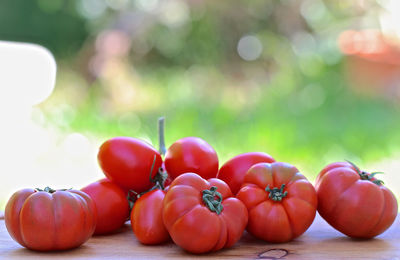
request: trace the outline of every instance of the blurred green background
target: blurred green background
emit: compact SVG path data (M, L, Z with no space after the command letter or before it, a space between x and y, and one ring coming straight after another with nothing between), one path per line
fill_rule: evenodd
M216 150L222 162L239 153L253 151L267 152L278 160L293 163L312 180L326 163L347 159L364 166L377 164L387 159L394 160L399 153L400 135L399 78L394 77L380 85L366 86L351 77L351 59L358 55L344 55L338 44L338 38L346 30L374 29L384 32L386 27L382 19L393 14L390 10L391 1L327 1L317 0L295 1L272 1L258 0L248 1L158 0L3 0L0 4L0 40L37 43L49 49L55 57L58 66L56 87L52 95L35 109L33 120L43 127L54 127L62 133L77 132L95 139L96 146L108 138L121 135L143 138L157 144L157 117L166 116L166 145L184 136L199 136L211 144Z

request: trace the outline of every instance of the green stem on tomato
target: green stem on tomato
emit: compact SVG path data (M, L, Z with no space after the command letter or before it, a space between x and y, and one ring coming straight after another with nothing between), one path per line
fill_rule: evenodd
M162 157L163 156L164 156L166 152L165 141L164 129L165 121L165 117L160 117L158 120L158 128L159 146L159 151Z
M168 176L168 175L165 170L161 167L158 170L154 178L152 177L152 173L154 169L156 161L157 156L155 154L154 157L150 171L149 175L149 179L151 183L154 183L153 187L146 191L139 193L133 190L129 190L128 193L127 198L130 204L130 208L132 209L133 205L138 198L146 193L151 191L155 189L159 189L164 190L164 183ZM164 156L166 152L164 132L165 117L160 117L158 120L158 127L159 147L159 151L162 157L163 156Z
M272 189L270 189L269 184L265 189L265 191L269 192L269 198L273 200L274 201L280 201L285 197L286 197L288 193L287 191L283 192L284 188L285 188L285 184L282 184L280 188L275 187Z
M215 191L217 190L217 187L216 186L212 186L209 190L203 190L202 193L202 199L204 203L210 211L215 212L219 215L222 211L223 209L222 200L222 196L219 192Z
M379 186L385 183L381 180L377 179L373 180L376 174L383 174L383 172L374 172L370 174L364 171L361 171L355 164L350 161L346 160L349 164L351 164L356 171L359 175L361 180L366 180L370 181Z
M57 190L53 189L48 186L47 185L44 189L36 188L34 189L37 191L47 192L51 194L56 192L57 191L65 191L70 190L73 188L67 189L61 189Z

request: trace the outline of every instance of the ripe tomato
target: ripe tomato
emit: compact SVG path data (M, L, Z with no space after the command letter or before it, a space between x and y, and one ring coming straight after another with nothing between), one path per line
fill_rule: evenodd
M318 175L316 179L316 186L315 184L316 190L320 182L320 180L326 173L332 169L342 167L349 167L355 170L356 170L352 164L348 162L334 162L336 163L332 163L323 168L319 174Z
M200 138L196 137L187 137L179 140L172 144L167 150L165 158L165 164L166 170L172 179L174 179L181 174L189 172L195 173L206 179L216 177L218 170L218 158L214 149L206 142Z
M362 171L353 164L344 162L327 165L320 173L317 179L318 211L323 218L332 226L339 231L348 236L358 238L371 238L380 234L392 225L397 215L398 208L396 199L391 191L382 184L382 182L374 177L375 174Z
M96 206L97 210L97 223L94 235L102 234L110 233L120 228L125 222L129 216L129 205L128 201L126 197L126 193L117 185L109 180L105 178L90 184L82 189L81 190L89 195L92 199Z
M150 191L139 197L134 204L131 214L131 223L132 229L136 236L139 241L144 244L159 244L165 242L169 240L169 236L168 232L165 227L162 218L162 212L163 200L165 196L165 191L159 189L155 189Z
M5 209L5 221L6 227L11 237L21 245L32 250L45 251L72 249L81 245L91 237L95 229L96 223L96 209L94 204L88 195L78 190L54 190L47 187L42 191L38 189L23 189L14 193L8 202Z
M246 206L249 212L249 221L247 229L250 233L259 238L269 242L287 242L299 236L305 232L312 223L316 215L317 203L317 197L316 192L312 184L299 172L297 168L289 164L280 162L272 163L260 163L251 167L244 177L244 182L236 197L241 200Z
M216 251L222 248L229 248L239 240L246 226L248 217L246 208L241 201L233 197L228 185L221 180L214 178L207 181L194 173L185 173L176 178L169 187L163 202L163 221L171 237L176 244L186 250L193 253L203 253L211 251Z
M218 173L217 178L218 178L226 182L229 186L233 194L236 194L239 190L243 182L244 177L249 168L255 164L263 162L268 163L276 162L271 156L265 153L259 152L250 152L241 154L240 154L232 158L222 165Z
M155 163L151 173L151 177L155 176L162 162L162 159L159 153L154 147L143 141L138 139L127 137L115 137L104 142L101 146L98 153L98 161L105 175L113 182L126 189L131 189L138 193L143 192L151 188L153 184L150 180L150 172L155 157Z

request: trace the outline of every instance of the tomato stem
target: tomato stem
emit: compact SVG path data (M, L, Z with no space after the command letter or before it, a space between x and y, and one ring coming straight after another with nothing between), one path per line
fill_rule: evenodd
M166 152L165 141L164 127L165 123L165 117L160 117L158 120L158 128L159 146L159 151L162 157L163 156L164 156Z
M51 188L47 186L43 189L37 188L34 189L37 191L47 192L51 194L56 192L57 190ZM65 191L73 189L71 188L69 189L60 189L57 191Z
M359 175L361 180L366 180L370 181L379 186L385 183L383 181L378 179L374 179L376 174L383 174L383 172L374 172L370 174L364 171L362 171L353 163L347 160L346 161L350 164L351 164L356 171Z
M265 191L269 192L269 198L273 200L274 201L280 201L285 197L286 197L288 193L287 191L283 192L284 188L285 188L285 184L283 184L282 183L281 188L274 187L273 189L270 189L269 184L266 188Z
M168 176L168 174L164 171L162 167L159 167L159 168L154 178L151 176L155 165L156 160L156 156L155 154L154 159L151 168L149 176L150 182L154 183L155 185L149 190L145 192L145 193L155 189L157 188L163 190L164 190L164 183Z
M217 190L217 187L216 186L212 186L209 190L203 190L202 193L203 194L202 198L204 203L208 208L210 211L215 212L219 215L222 211L223 210L222 201L222 196L219 192L215 191Z

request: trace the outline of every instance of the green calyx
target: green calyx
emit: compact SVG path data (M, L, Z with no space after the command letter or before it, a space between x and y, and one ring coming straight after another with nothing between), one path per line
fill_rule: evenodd
M62 189L56 190L51 188L47 186L48 187L43 188L45 189L35 188L36 191L43 192L47 192L51 194L56 192L57 191L65 191L70 190L73 188L67 189Z
M213 186L208 190L203 190L202 193L203 193L202 198L205 205L207 206L210 211L215 212L219 215L222 211L223 210L222 201L222 196L219 192L215 191L217 190L217 187Z
M381 180L377 179L374 180L376 174L383 174L383 172L374 172L370 173L370 174L364 171L361 171L355 164L351 162L346 160L349 164L351 164L356 171L359 175L361 180L366 180L370 181L379 186L385 183Z
M280 201L285 197L286 197L288 193L287 191L283 191L285 187L285 184L282 184L280 188L275 187L272 189L270 189L269 184L266 188L265 191L269 192L269 198L273 200L274 201Z

